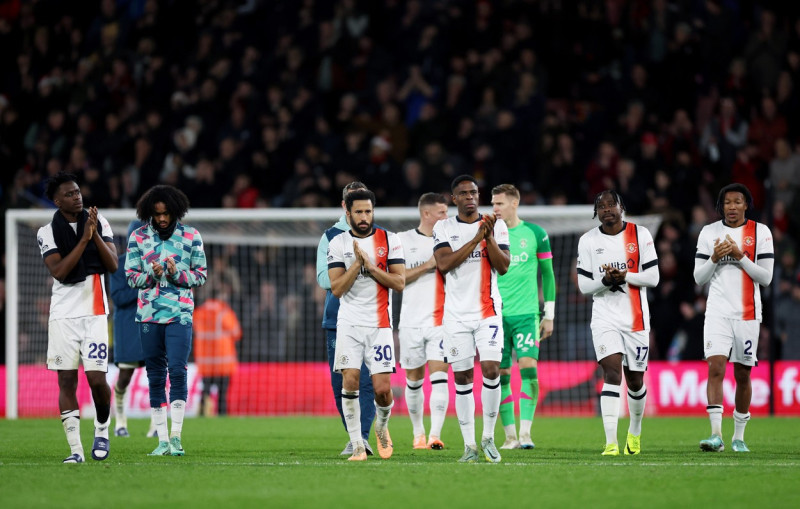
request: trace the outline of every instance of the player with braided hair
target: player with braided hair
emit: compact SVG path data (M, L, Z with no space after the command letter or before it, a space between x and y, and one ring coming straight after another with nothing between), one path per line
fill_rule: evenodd
M600 399L601 411L606 438L603 456L618 456L617 432L622 376L624 372L628 390L628 403L631 419L626 441L625 454L639 454L642 421L647 393L643 378L648 362L650 318L646 294L646 287L655 287L659 280L658 261L652 235L645 227L623 220L624 205L620 196L614 190L604 190L595 197L594 215L602 224L584 234L579 240L577 264L578 285L581 293L593 296L591 327L594 347L598 361L603 370L604 383Z

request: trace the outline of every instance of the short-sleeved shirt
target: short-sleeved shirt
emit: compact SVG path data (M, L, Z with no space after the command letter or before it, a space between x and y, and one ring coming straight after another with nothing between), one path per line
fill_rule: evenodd
M630 222L625 222L621 231L615 235L605 234L600 227L594 228L582 236L579 241L577 264L578 274L595 280L603 279L605 272L602 266L607 265L630 272L642 272L658 264L654 241L648 229ZM650 316L645 287L630 286L627 282L622 285L594 295L593 300L591 325L592 329L610 329L634 332L650 329Z
M105 285L105 278L99 274L90 274L84 281L72 284L64 284L53 278L52 296L50 306L50 320L98 315L107 315L109 309ZM52 254L59 252L55 242L52 226L52 222L38 229L37 239L43 259ZM97 219L102 232L101 237L104 242L113 242L113 234L109 223L99 212ZM69 224L77 234L77 222Z
M760 291L760 285L752 279L741 267L741 262L728 255L719 260L710 282L705 316L715 316L745 320L762 320L762 307ZM716 239L724 240L728 234L735 241L744 255L756 263L760 258L774 258L773 242L771 232L767 226L752 220L747 220L743 225L737 228L728 227L721 221L706 225L702 230L698 238L696 258L709 259L714 251L714 243Z
M510 266L507 273L498 277L498 285L503 302L503 316L517 316L533 314L538 314L539 308L538 276L539 260L552 258L552 253L549 238L545 230L540 226L529 222L521 221L519 225L509 229Z
M482 240L462 264L446 273L445 280L445 292L444 321L473 321L500 315L502 307L502 301L497 283L498 273L490 264L485 240ZM480 227L482 215L475 222L469 223L460 220L457 215L437 222L433 229L434 243L434 251L444 247L449 247L455 252L474 238ZM499 218L494 225L494 237L501 250L509 250L509 235L506 223Z
M377 282L363 267L351 288L341 297L337 321L337 329L340 324L383 328L392 327L391 316L391 293L388 288ZM328 269L340 267L346 270L356 261L353 242L357 241L359 246L376 266L389 273L389 266L395 264L405 264L403 248L397 235L380 228L374 228L372 233L366 238L355 238L349 230L331 239L328 249Z
M407 283L403 291L399 327L429 328L442 325L444 302L444 276L437 270L423 274L413 282ZM425 235L415 228L398 234L404 253L406 270L418 267L426 263L433 255L433 237Z

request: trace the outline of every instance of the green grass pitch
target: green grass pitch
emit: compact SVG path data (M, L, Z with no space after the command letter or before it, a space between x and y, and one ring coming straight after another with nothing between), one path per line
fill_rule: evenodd
M147 421L131 420L131 438L112 438L110 458L102 463L91 460L92 421L82 420L82 435L88 463L62 466L61 460L69 454L66 441L58 419L0 421L0 507L195 507L276 507L417 508L452 509L470 507L513 509L519 507L595 508L600 507L686 508L783 507L800 508L800 420L755 417L748 425L746 437L752 454L738 454L730 451L731 417L723 422L727 450L722 453L700 453L697 442L708 435L708 419L644 418L641 456L600 457L604 439L600 418L538 418L534 424L535 451L503 451L502 464L457 464L464 447L455 418L447 418L443 435L445 451L411 450L411 425L407 417L395 415L389 423L396 450L390 461L372 457L363 464L350 464L339 453L347 439L339 419L314 417L189 419L184 423L183 440L186 457L147 457L157 441L144 437ZM628 420L620 420L620 441L624 440ZM502 431L498 423L497 442L502 443Z

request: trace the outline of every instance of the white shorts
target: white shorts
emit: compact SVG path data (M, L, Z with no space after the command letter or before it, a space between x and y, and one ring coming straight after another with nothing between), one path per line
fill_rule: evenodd
M430 360L443 362L444 358L444 348L443 344L444 336L444 329L442 325L438 327L424 328L400 328L399 333L400 355L400 361L402 369L415 369L423 366Z
M339 324L337 328L334 367L335 372L340 373L344 369L361 369L363 361L369 371L370 375L395 372L394 338L391 328L385 328L358 326L343 324Z
M714 316L706 316L704 324L704 354L705 358L717 355L725 356L732 362L748 366L757 366L757 353L760 330L760 323L756 320L740 320Z
M77 318L68 318L49 321L47 361L47 368L51 370L77 370L81 360L85 371L98 371L107 372L109 352L108 341L108 324L106 315L97 315Z
M452 364L462 360L474 359L477 350L482 361L501 361L504 343L504 336L501 316L495 316L480 320L460 322L448 321L444 323L444 362Z
M633 332L610 329L593 330L592 334L593 342L598 362L604 358L616 353L623 353L623 366L627 366L630 371L643 372L647 370L649 355L649 331L641 331Z

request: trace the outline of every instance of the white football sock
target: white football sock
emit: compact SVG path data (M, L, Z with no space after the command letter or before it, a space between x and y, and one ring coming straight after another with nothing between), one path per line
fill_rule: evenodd
M414 437L425 433L423 421L423 407L424 403L423 380L414 381L406 379L405 397L410 419L412 424L413 432Z
M618 421L619 417L620 399L620 394L621 386L604 383L602 388L600 400L601 412L606 438L606 444L618 444L617 433Z
M455 402L457 416L465 445L466 445L476 450L474 415L475 411L475 404L473 392L473 383L463 385L455 384L456 393Z
M711 431L712 435L717 435L722 437L722 433L721 428L722 423L723 405L707 405L707 412L709 416L711 427Z
M521 419L520 421L520 425L519 430L520 436L525 435L530 435L531 433L532 424L533 420Z
M733 440L743 440L745 428L750 418L750 413L743 414L738 412L735 409L733 413L734 423L734 431Z
M501 398L500 378L499 375L494 379L490 379L484 378L481 396L483 412L483 426L482 439L494 438L495 427L498 415Z
M448 376L447 372L435 372L430 374L431 388L431 392L429 404L431 417L430 432L430 436L440 437L449 403Z
M160 407L151 408L151 416L152 420L155 425L159 441L161 442L165 442L169 441L167 422L167 408L166 404Z
M95 437L99 437L109 439L109 432L110 416L108 421L104 423L100 423L95 417L94 421L95 433Z
M376 412L375 428L385 429L388 425L388 421L390 417L392 409L394 405L394 401L391 401L388 406L380 406L375 402Z
M349 391L342 389L342 406L347 430L354 448L362 441L361 428L361 413L359 401L359 390Z
M115 383L114 390L115 421L115 428L118 429L123 427L127 427L127 417L125 413L125 399L127 392L127 387L121 391Z
M647 391L645 385L642 385L641 389L635 392L628 390L628 394L627 398L630 417L629 432L630 433L637 436L641 435L641 426L645 408Z
M80 419L79 410L62 411L61 416L62 424L72 454L77 454L82 458L84 458L84 454L80 436Z
M181 437L182 427L184 419L186 402L182 400L176 400L171 402L171 407L170 411L171 417L171 430L170 437Z

